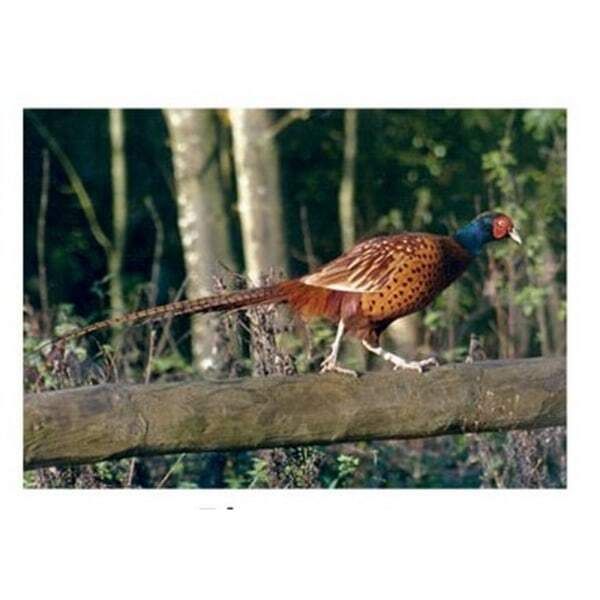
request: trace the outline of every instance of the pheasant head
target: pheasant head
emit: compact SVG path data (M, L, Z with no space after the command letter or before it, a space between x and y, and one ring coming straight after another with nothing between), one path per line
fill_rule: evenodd
M469 253L475 256L481 253L484 245L490 242L501 240L506 238L510 238L518 244L522 243L521 238L512 220L506 214L495 212L487 212L480 215L464 227L458 230L454 237Z

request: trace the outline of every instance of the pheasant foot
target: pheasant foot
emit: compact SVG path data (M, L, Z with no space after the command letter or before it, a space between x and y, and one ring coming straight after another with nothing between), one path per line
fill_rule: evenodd
M419 372L424 372L430 368L439 365L438 361L433 357L418 361L409 361L380 347L376 347L372 346L367 342L363 340L363 344L366 349L394 365L394 370L406 369L411 370L415 370Z

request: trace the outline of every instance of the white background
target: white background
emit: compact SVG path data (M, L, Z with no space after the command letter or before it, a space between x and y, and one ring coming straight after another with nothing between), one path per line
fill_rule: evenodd
M600 132L598 126L598 22L588 2L361 2L212 2L210 9L199 2L54 1L3 3L0 10L1 90L1 322L0 477L0 591L5 598L176 598L180 597L227 598L437 598L589 598L598 597L598 388L598 301ZM129 107L568 107L569 335L569 409L568 490L522 491L349 490L345 491L28 491L22 489L21 443L22 163L22 109L26 107Z

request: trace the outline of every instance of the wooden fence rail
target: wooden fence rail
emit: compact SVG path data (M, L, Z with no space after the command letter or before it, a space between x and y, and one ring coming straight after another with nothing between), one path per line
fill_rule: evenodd
M26 395L24 402L24 468L29 469L43 466L89 463L112 458L217 450L246 449L365 440L415 438L457 433L539 428L566 424L566 360L561 357L504 361L491 361L440 367L423 375L413 372L384 372L368 373L358 379L334 374L141 385L105 385Z

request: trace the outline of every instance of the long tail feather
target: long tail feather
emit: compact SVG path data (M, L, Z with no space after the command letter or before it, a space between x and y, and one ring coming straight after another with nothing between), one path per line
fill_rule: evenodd
M279 285L240 291L232 293L176 302L141 310L121 316L97 322L62 336L48 343L62 343L69 340L78 338L94 332L116 326L137 324L189 314L195 314L238 309L266 303L279 303L288 300Z

